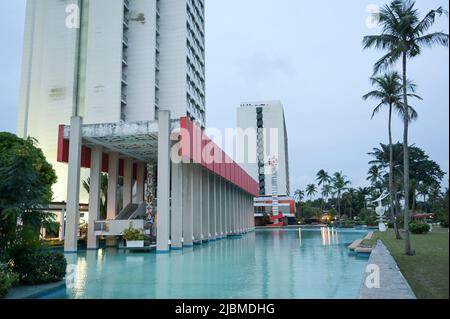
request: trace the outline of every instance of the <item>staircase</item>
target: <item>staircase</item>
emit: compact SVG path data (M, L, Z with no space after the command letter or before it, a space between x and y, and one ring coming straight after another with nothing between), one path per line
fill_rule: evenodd
M115 220L128 220L139 207L139 205L137 204L130 204L123 208L116 217Z

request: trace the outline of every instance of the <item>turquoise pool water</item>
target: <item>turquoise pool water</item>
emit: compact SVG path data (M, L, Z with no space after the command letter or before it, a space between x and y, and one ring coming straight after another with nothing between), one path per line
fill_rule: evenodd
M300 237L298 229L260 230L247 234L241 238L222 240L165 255L160 255L153 253L133 253L110 249L81 252L77 255L67 255L69 266L69 280L67 289L55 292L42 298L94 298L116 298L125 299L134 298L207 299L248 298L356 298L367 260L350 254L346 246L356 239L364 236L366 232L351 230L334 231L329 229L303 230Z

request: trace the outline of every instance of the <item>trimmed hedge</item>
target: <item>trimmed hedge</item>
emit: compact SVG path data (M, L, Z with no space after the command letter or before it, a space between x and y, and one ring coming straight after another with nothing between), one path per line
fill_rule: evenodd
M63 279L66 273L67 261L62 253L38 250L29 247L25 247L16 247L11 251L10 256L12 260L11 269L13 272L18 274L21 283L29 285L49 283L58 281Z
M430 231L430 227L427 223L421 222L412 222L409 224L409 228L412 234L422 234L427 233Z

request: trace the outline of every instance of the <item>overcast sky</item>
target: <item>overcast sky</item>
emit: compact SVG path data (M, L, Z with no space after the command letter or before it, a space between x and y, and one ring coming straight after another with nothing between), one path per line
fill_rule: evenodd
M369 81L373 64L382 52L361 50L361 42L364 35L378 33L379 29L369 29L366 25L366 7L370 4L382 5L384 1L345 0L340 1L272 0L206 0L207 84L207 126L223 129L236 126L236 109L242 101L281 100L285 108L289 140L291 190L304 186L314 181L316 172L322 168L330 172L343 171L356 187L366 185L367 163L370 159L366 153L381 142L387 143L387 112L382 112L375 120L370 119L374 102L363 102L360 97L371 89ZM449 63L449 48L436 48L431 50L424 50L422 56L409 62L409 77L418 84L418 93L424 98L423 102L414 102L414 106L419 113L419 120L411 126L410 142L424 149L447 173L449 169ZM0 131L15 131L17 115L25 6L25 0L0 0ZM428 0L418 0L417 4L422 13L441 5L448 9L448 1ZM432 30L448 32L449 26L448 18L440 18ZM394 140L401 140L401 120L394 118Z

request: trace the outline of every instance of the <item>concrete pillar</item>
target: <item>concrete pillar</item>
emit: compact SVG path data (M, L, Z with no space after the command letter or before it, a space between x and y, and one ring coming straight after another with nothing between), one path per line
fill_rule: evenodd
M89 216L88 229L87 240L88 238L87 247L89 249L98 249L98 238L95 234L95 221L99 220L100 216L101 196L101 176L102 162L103 148L100 146L93 146L91 153L90 182L89 203Z
M220 191L221 187L220 178L219 176L215 176L215 194L216 214L216 236L220 239L224 236L221 232L221 204Z
M201 243L202 239L203 239L202 234L202 182L201 184L202 178L202 170L199 164L193 164L193 212L193 234L195 243Z
M107 220L114 220L117 214L117 191L118 185L119 163L119 153L114 152L109 153L108 170L108 185L107 208ZM112 247L117 245L116 239L113 235L106 238L106 245Z
M71 119L70 138L69 154L68 173L67 204L67 211L64 248L65 252L70 253L77 252L78 221L79 219L79 203L80 181L81 150L82 136L81 130L82 122L82 118L74 115Z
M157 179L158 183L157 192L157 253L164 253L169 251L170 214L170 111L159 111L159 115L158 124L159 128L158 133L158 174Z
M63 208L60 213L60 221L59 236L59 240L62 241L64 240L65 234L65 208Z
M222 220L221 227L222 225L222 236L226 237L227 233L226 228L226 189L226 183L224 179L221 179L221 202Z
M232 184L230 183L228 183L227 192L227 198L228 206L227 204L228 212L228 233L229 235L232 234L232 214L233 210L232 201Z
M223 239L222 226L222 215L221 194L221 178L217 175L215 180L216 186L216 225L217 232L219 239Z
M141 162L139 162L138 164L137 162L137 166L136 187L136 200L138 204L142 203L144 201L145 193L145 164Z
M117 191L118 185L119 163L119 153L115 152L109 153L108 176L108 187L107 210L107 220L112 220L116 218L117 212Z
M183 232L183 176L182 163L172 163L172 195L171 218L171 249L182 249L183 244L182 240Z
M232 235L235 235L236 233L236 189L235 185L232 185L231 194L231 223Z
M124 161L124 165L123 184L123 206L124 208L128 205L132 203L132 199L133 177L133 159L127 157Z
M223 194L223 198L224 216L224 235L227 236L229 232L228 229L228 188L228 182L226 181L224 181Z
M210 238L209 223L209 200L210 202L209 193L209 172L205 170L202 169L202 174L201 178L202 182L202 202L201 200L202 208L202 230L203 240L209 240Z
M216 216L215 212L216 208L215 203L216 198L215 189L215 178L213 173L209 173L209 206L210 206L209 210L209 214L210 218L209 217L210 225L210 239L212 240L216 240L217 235L216 234L216 225L215 216Z
M183 247L193 247L193 195L194 191L193 186L193 164L183 164L183 226Z

